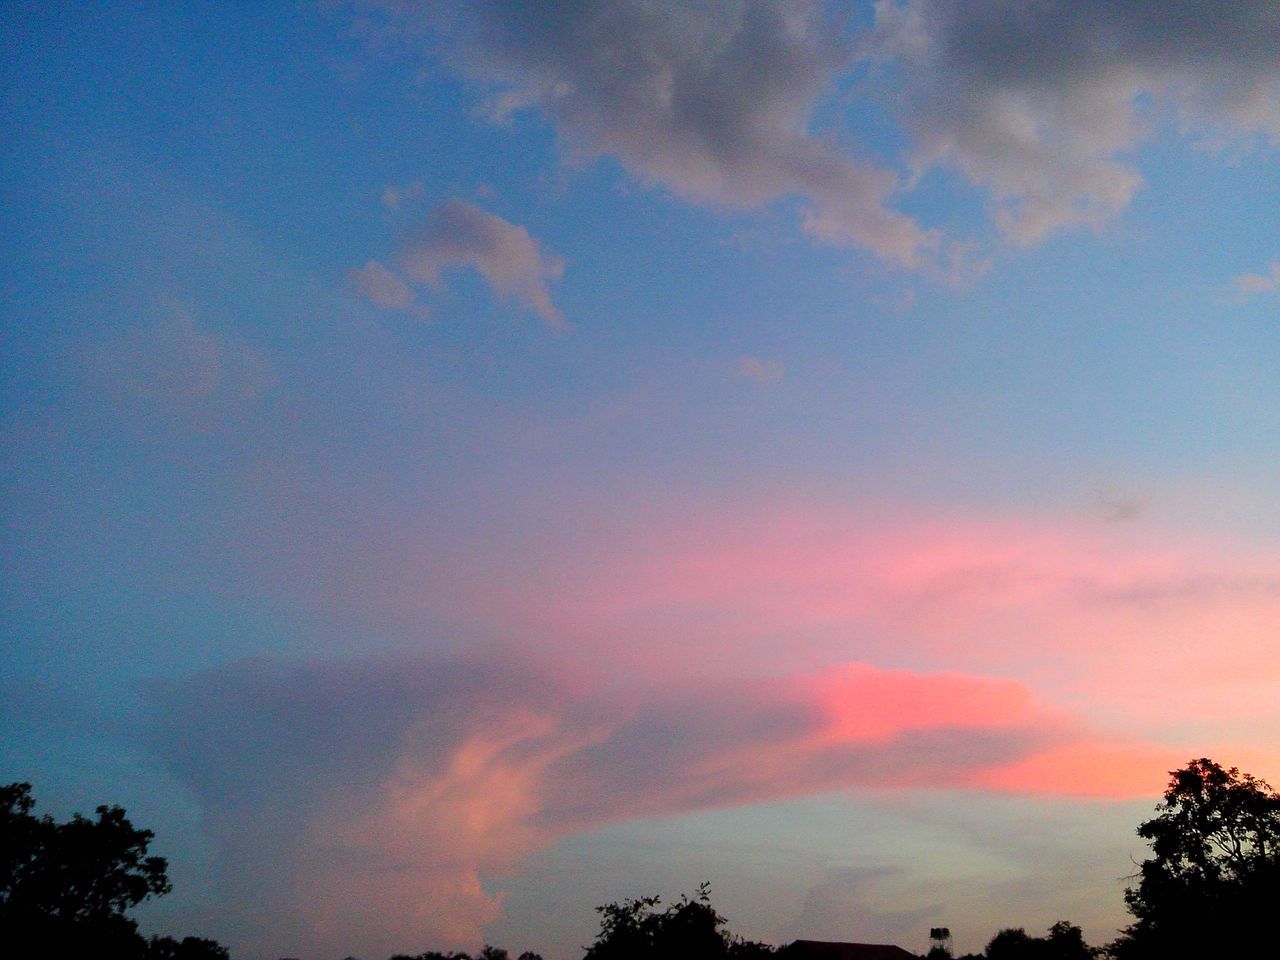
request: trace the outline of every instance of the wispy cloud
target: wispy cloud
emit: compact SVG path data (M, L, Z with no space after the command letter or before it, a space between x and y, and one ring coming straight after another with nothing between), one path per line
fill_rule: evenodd
M370 260L362 267L351 270L349 276L357 294L374 305L387 310L406 310L415 303L416 296L407 283L379 262Z
M782 362L778 360L765 360L755 356L745 355L738 359L734 366L734 372L738 377L755 381L762 384L774 383L783 379L785 375L785 368Z
M1264 273L1245 273L1235 277L1236 290L1243 296L1270 294L1280 291L1280 259L1272 263L1269 270Z
M238 337L218 331L199 321L189 306L175 302L162 319L150 324L127 328L97 339L84 358L88 376L110 395L122 414L154 425L162 420L185 429L220 429L237 422L245 409L273 383L272 365L263 352Z

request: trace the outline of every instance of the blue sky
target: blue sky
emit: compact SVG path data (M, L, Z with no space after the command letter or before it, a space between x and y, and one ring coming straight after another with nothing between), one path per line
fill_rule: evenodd
M157 4L17 4L4 12L3 264L4 744L0 770L60 813L118 801L158 833L178 885L145 921L219 937L239 956L378 954L499 942L565 959L591 937L594 903L710 881L735 930L775 942L798 936L887 940L920 949L929 926L950 925L961 949L979 948L997 927L1075 920L1099 943L1124 922L1119 879L1142 849L1132 834L1173 765L1200 754L1280 777L1277 652L1280 317L1280 25L1274 4L1014 3L504 5L459 3L297 3L197 9Z

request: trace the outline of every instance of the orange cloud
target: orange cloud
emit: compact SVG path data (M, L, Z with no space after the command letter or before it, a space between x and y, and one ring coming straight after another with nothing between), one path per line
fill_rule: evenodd
M1183 765L1189 758L1176 751L1148 744L1110 742L1101 738L1094 737L1059 745L1004 766L976 773L970 782L974 787L1005 792L1122 799L1158 796L1166 786L1169 771Z

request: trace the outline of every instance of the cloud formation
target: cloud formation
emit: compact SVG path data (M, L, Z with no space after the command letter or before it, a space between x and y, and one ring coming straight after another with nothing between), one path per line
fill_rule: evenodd
M198 321L186 306L174 303L166 316L151 324L131 327L95 337L83 359L87 377L98 384L112 401L112 410L148 432L175 429L182 433L223 431L240 422L254 402L273 385L274 373L269 358L255 346L234 335L217 331Z
M877 54L895 61L906 83L901 108L916 149L915 163L922 169L939 162L953 165L994 195L997 224L1016 244L1032 244L1064 226L1099 226L1127 206L1143 178L1123 157L1149 133L1152 119L1138 107L1142 97L1174 112L1181 125L1209 135L1262 135L1280 143L1280 76L1276 69L1276 50L1280 37L1280 7L1269 0L1246 0L1228 5L1211 0L1187 0L1174 8L1157 0L1117 4L1099 0L1048 0L1032 4L1005 0L881 0L876 5Z
M839 40L840 30L816 1L780 5L760 0L712 0L694 5L655 5L638 0L523 6L491 0L440 5L392 4L400 14L418 10L457 45L450 62L461 72L495 89L489 112L498 119L532 106L550 114L567 146L584 157L614 156L634 175L694 201L747 210L792 195L804 202L803 228L824 243L862 245L885 259L915 266L934 239L908 217L887 207L899 180L893 172L851 158L839 145L809 131L812 111L850 56Z
M734 366L734 371L737 377L753 380L761 384L767 384L782 380L785 375L785 368L782 362L778 360L768 360L749 355L744 355L739 358Z
M361 950L397 950L425 943L475 945L502 903L485 883L515 869L524 857L568 834L636 816L670 814L847 788L971 785L1064 743L1105 756L1110 748L1035 702L1025 689L1011 681L951 674L923 675L854 664L822 673L748 682L718 682L616 696L583 689L529 665L425 657L287 665L268 661L245 662L156 687L150 745L197 798L219 852L227 918L256 949L349 949L352 931L365 931ZM1117 789L1078 769L1079 783L1054 785L1071 793ZM1034 789L1034 784L1014 779L1001 788ZM295 917L295 928L280 929L281 916Z
M414 292L401 278L378 262L370 260L362 267L351 270L349 276L357 295L378 307L390 310L403 310L412 306L416 299Z
M891 170L812 130L813 113L858 62L871 60L892 66L862 90L892 100L912 145L912 165L919 174L938 163L952 166L992 194L995 223L1014 244L1030 245L1065 227L1098 227L1126 208L1143 178L1126 156L1159 124L1176 123L1209 139L1258 135L1280 143L1280 83L1274 67L1280 12L1271 0L1188 0L1173 15L1165 3L1058 0L1029 4L998 0L879 0L872 33L858 37L815 1L782 5L754 0L722 0L672 7L632 0L524 7L488 0L460 0L445 4L387 3L400 22L424 23L449 41L448 63L493 90L488 112L500 122L521 109L537 108L552 118L564 142L579 156L617 158L631 174L697 202L749 210L791 195L804 202L803 229L820 242L864 247L891 261L918 267L939 237L889 205L902 184Z
M552 301L548 283L563 276L564 259L546 252L526 229L456 197L433 208L423 223L403 241L395 259L399 273L374 260L349 273L357 294L383 309L407 309L416 303L416 294L405 279L417 285L439 286L445 273L466 268L475 269L498 295L513 299L548 323L557 326L564 325L564 316Z
M1244 273L1236 278L1236 286L1240 294L1246 296L1275 293L1280 290L1280 259L1272 263L1269 270L1265 273Z

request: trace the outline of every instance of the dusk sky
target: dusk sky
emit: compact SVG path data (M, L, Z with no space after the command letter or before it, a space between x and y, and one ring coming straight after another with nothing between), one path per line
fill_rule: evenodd
M611 2L280 2L271 4L6 3L0 11L3 546L0 782L30 780L41 807L62 816L112 801L155 832L176 890L140 912L143 930L215 936L244 959L365 957L494 944L575 960L596 931L595 905L629 896L691 892L706 879L733 932L779 944L798 937L926 945L930 926L950 926L959 951L980 949L998 928L1074 921L1098 944L1126 923L1122 889L1146 850L1136 835L1175 767L1202 755L1280 781L1280 5L1273 0L970 0Z

